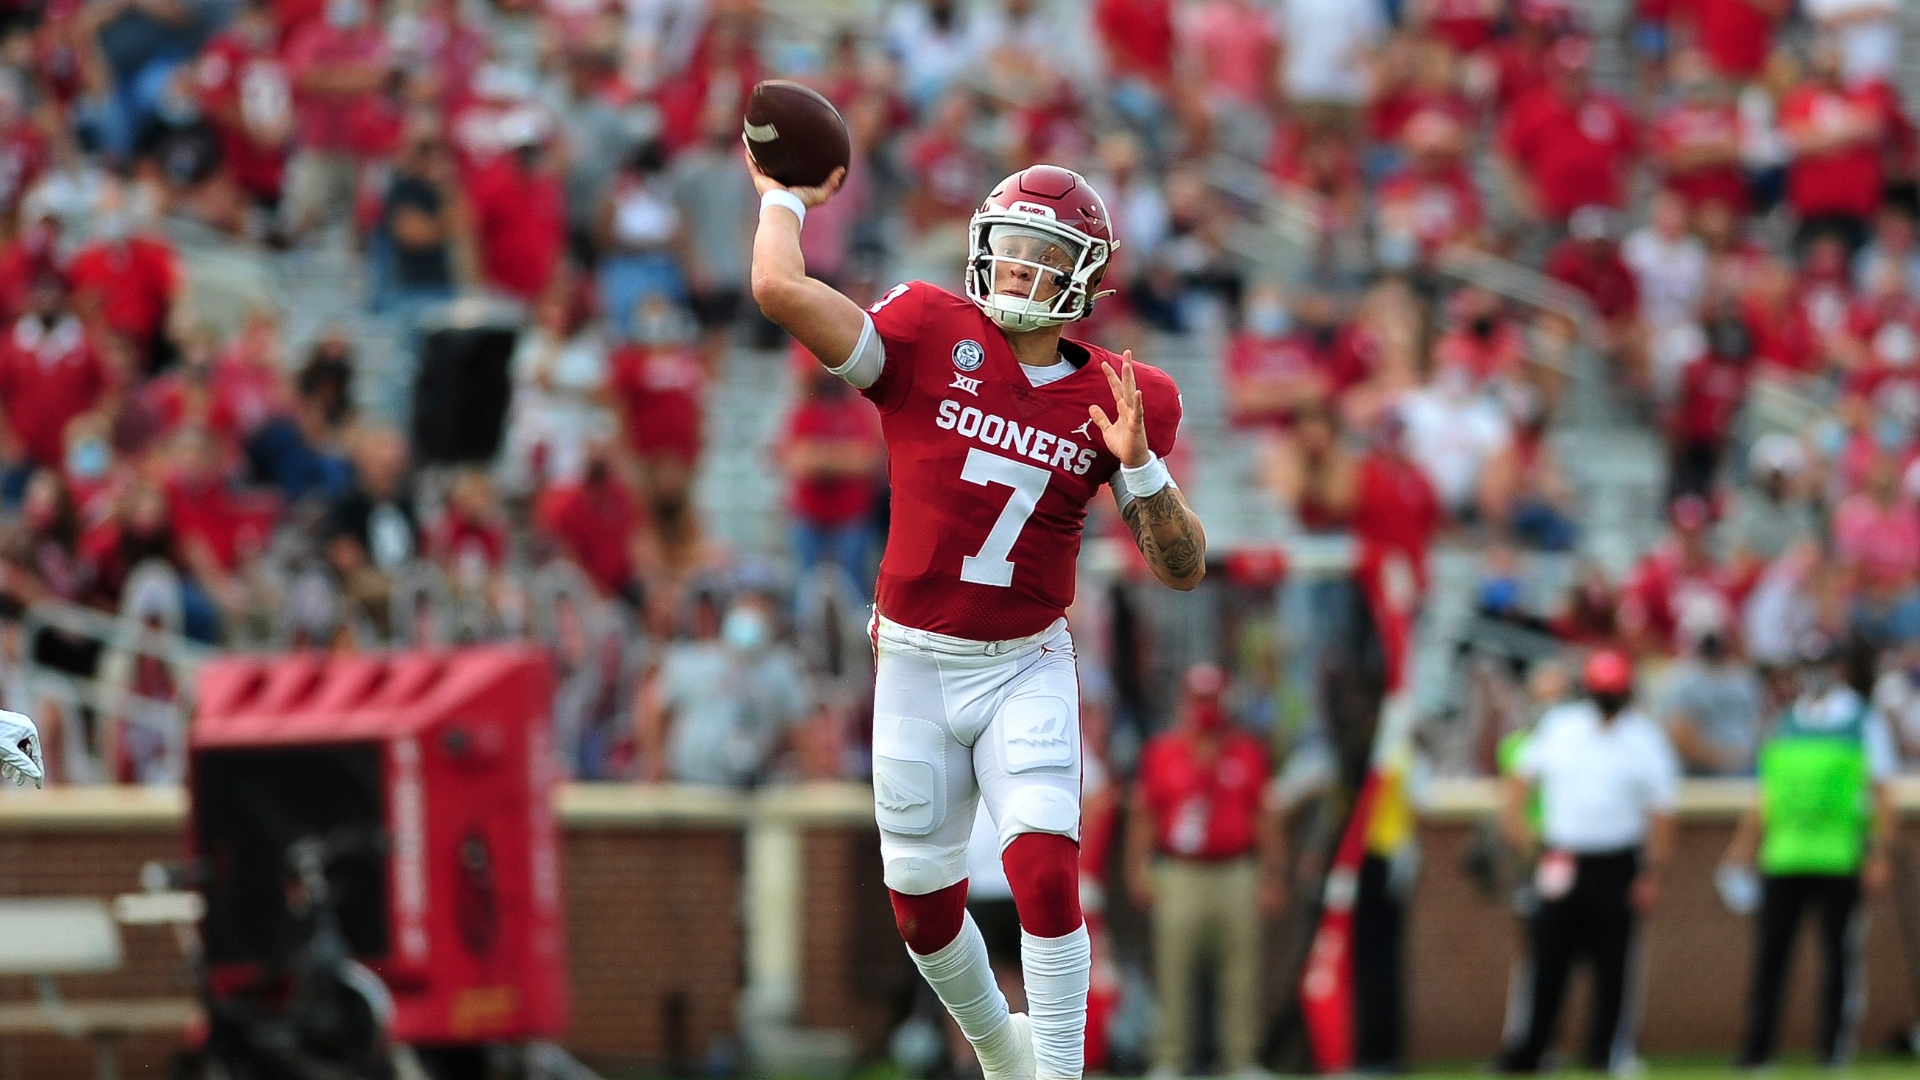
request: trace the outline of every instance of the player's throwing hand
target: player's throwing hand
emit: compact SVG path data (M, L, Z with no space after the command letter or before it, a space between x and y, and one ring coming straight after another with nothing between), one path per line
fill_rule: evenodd
M1136 385L1130 350L1124 353L1120 374L1116 374L1111 365L1103 362L1102 368L1114 396L1115 416L1111 421L1098 405L1089 406L1090 416L1100 431L1108 449L1126 467L1137 468L1146 464L1151 454L1146 432L1142 394Z
M19 713L0 710L0 776L12 779L17 787L31 780L36 788L43 787L44 774L37 729L31 719Z
M754 160L751 153L747 152L744 157L758 195L764 196L768 191L785 190L797 197L810 209L825 204L839 190L847 175L845 167L835 169L823 184L811 187L788 187L769 177L762 171Z

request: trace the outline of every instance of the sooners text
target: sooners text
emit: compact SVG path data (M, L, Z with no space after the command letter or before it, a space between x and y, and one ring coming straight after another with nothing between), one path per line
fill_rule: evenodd
M952 399L944 399L939 403L936 423L939 428L953 431L991 447L1007 450L1040 464L1078 475L1085 475L1093 465L1097 453L1091 448L1083 448L1073 441L987 413L974 406L965 406Z

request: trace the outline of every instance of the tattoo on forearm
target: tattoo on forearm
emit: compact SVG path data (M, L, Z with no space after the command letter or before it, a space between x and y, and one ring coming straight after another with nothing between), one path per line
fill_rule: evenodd
M1204 548L1198 536L1193 515L1176 486L1169 485L1153 495L1131 501L1122 513L1139 549L1150 565L1174 580L1183 581L1198 575L1204 562Z

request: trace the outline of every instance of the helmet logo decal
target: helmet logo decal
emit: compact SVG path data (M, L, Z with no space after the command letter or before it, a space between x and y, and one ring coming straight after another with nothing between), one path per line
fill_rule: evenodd
M972 372L979 369L984 364L984 349L978 342L969 339L960 341L953 347L952 358L955 367L964 372Z
M1049 219L1058 219L1055 210L1047 205L1023 201L1016 201L1007 208L1012 212L1032 214L1045 217Z

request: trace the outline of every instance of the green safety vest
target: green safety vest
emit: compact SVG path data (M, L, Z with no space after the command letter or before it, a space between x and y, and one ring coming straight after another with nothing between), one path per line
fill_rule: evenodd
M1508 733L1496 745L1496 762L1498 774L1503 777L1513 775L1520 756L1532 737L1532 729L1524 729ZM1538 836L1542 827L1541 795L1536 787L1530 794L1526 809L1528 822Z
M1794 703L1777 734L1763 745L1758 760L1763 836L1759 857L1760 870L1769 875L1850 875L1857 872L1864 858L1870 824L1870 773L1864 742L1867 705L1862 701L1854 716L1840 725L1815 727L1803 723L1800 703Z

